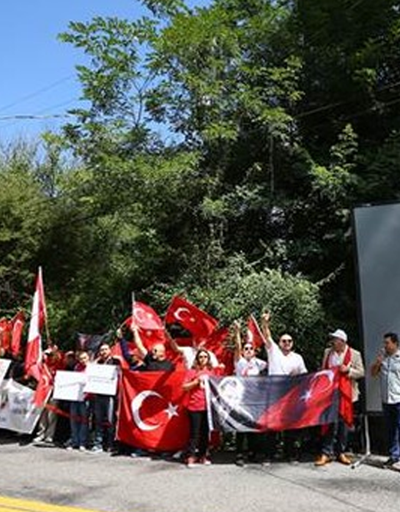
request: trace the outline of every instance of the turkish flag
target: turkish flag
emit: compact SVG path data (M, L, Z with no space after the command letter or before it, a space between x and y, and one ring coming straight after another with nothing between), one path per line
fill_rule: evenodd
M47 365L43 364L41 368L41 372L40 377L33 399L34 404L38 407L43 407L48 398L53 387L53 377L51 372Z
M22 334L25 322L25 316L23 311L19 311L14 317L11 321L12 327L11 350L12 355L16 357L19 354L20 350Z
M38 382L40 379L42 354L41 339L41 331L47 319L46 305L45 301L43 281L41 268L39 266L39 270L36 282L36 287L34 295L27 343L26 347L25 362L25 370L27 374L33 376Z
M256 320L252 314L248 319L247 325L246 342L253 345L256 348L261 348L264 343L264 339L259 326Z
M209 337L214 331L218 324L217 320L188 301L181 297L175 296L172 300L168 308L165 319L166 323L178 323L190 332L197 340L203 340Z
M6 352L9 351L11 342L11 323L5 318L1 318L0 321L0 347L2 347Z
M233 374L234 370L234 352L228 348L229 330L226 326L215 330L209 337L205 345L206 349L214 353L217 359L220 364L224 365L223 370L218 368L218 373L224 375L229 375Z
M132 322L142 331L164 330L164 326L162 320L153 308L146 304L141 302L135 301L132 309L134 314L124 321L128 326L131 326Z
M339 376L336 370L323 370L312 374L305 374L295 377L289 377L292 381L293 387L281 397L275 401L274 390L272 386L270 399L273 403L269 406L259 420L259 424L262 429L281 430L294 429L329 423L336 420L339 406ZM272 376L278 386L288 377Z
M340 396L339 407L339 413L345 423L351 428L354 424L354 416L352 396L352 388L351 379L345 374L339 373L339 392Z
M139 334L145 348L150 351L155 344L159 343L166 344L167 340L165 334L164 328L155 330L156 329L145 329L139 327ZM131 316L123 322L127 325L131 325L132 317Z
M133 309L133 316L128 317L124 322L124 324L131 327L133 322L138 327L140 336L144 345L147 350L151 350L156 343L161 343L165 344L166 340L164 329L164 325L161 319L155 311L155 310L146 304L135 301Z
M189 430L189 422L187 412L185 407L186 395L182 388L185 372L139 372L123 370L119 397L120 401L117 425L117 439L129 445L142 449L160 451L177 451L183 449L188 442Z

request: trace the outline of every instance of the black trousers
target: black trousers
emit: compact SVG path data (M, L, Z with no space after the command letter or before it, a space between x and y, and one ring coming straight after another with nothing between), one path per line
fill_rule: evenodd
M199 457L204 457L207 452L209 436L209 432L207 416L207 411L188 411L189 415L190 425L190 437L187 452L187 456L190 457L198 456Z
M247 442L247 450L249 454L256 454L260 446L259 438L260 434L250 432L246 433L241 432L237 432L236 437L236 451L237 455L242 455L244 451L246 440Z

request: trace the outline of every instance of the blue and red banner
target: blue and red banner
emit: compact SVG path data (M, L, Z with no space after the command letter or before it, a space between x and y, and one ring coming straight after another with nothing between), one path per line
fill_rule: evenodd
M324 370L319 372L290 377L290 376L224 377L209 377L208 390L209 423L212 429L228 432L236 431L243 432L261 432L271 430L275 431L288 430L332 423L337 421L339 409L339 374L334 370Z

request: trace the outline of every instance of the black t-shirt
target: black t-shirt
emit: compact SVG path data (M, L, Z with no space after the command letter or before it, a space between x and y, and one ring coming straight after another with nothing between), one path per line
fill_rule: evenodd
M150 353L147 353L143 360L144 364L136 369L140 371L173 371L174 367L173 363L167 359L161 361L154 359Z

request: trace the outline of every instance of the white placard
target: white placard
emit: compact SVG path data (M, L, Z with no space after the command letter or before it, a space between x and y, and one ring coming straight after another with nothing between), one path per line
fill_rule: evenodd
M7 359L2 359L1 357L0 362L0 385L4 378L11 363L11 360Z
M89 364L86 371L87 377L87 381L84 390L85 392L112 396L116 395L118 380L118 366L101 364Z
M0 428L11 430L17 432L29 434L32 433L40 416L42 409L35 406L33 402L34 391L10 379L2 382L0 388Z
M87 378L86 372L64 371L57 371L55 377L53 399L75 401L84 401L84 389Z

